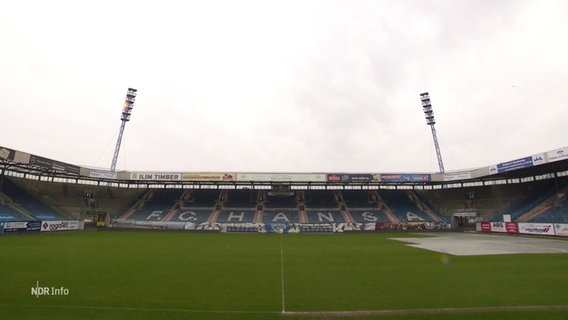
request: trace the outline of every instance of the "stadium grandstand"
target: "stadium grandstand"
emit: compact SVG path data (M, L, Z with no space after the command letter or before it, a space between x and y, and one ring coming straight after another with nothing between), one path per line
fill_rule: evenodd
M249 173L227 172L119 172L81 167L0 146L0 220L7 230L15 223L73 221L79 229L96 222L100 227L202 230L237 232L341 232L348 231L450 229L491 229L492 222L495 226L492 231L506 231L505 224L514 224L513 230L523 223L557 224L561 230L568 221L568 148L563 148L477 169L440 173Z

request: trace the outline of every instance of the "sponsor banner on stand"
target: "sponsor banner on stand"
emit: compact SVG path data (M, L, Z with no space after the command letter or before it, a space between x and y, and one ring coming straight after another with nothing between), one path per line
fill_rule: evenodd
M533 160L533 164L534 166L541 165L545 163L544 154L537 154L532 156Z
M414 231L437 230L446 230L450 228L450 225L444 223L424 222L381 222L375 224L376 230L380 231L383 230L393 230Z
M558 150L549 151L547 154L548 162L552 162L564 160L568 159L568 148L567 148L556 149Z
M519 232L519 230L518 223L514 222L506 222L505 224L506 232L509 233L518 234Z
M41 221L17 221L13 222L5 222L4 225L4 232L8 233L19 232L36 232L40 231L41 225Z
M376 223L365 223L363 227L363 230L368 231L375 231L376 229Z
M481 223L480 221L480 226L481 226L479 231L486 232L491 232L491 223L489 222L482 221Z
M34 155L30 155L29 164L39 166L45 168L64 172L79 175L80 173L80 167L49 159Z
M15 156L15 150L10 149L2 147L0 147L0 159L13 161Z
M186 230L195 230L196 226L197 225L193 222L186 222L184 225L183 229Z
M505 222L491 222L491 232L495 232L506 233L507 231Z
M491 174L500 173L531 167L534 165L533 158L532 156L514 160L507 162L501 163L491 167L490 172Z
M320 173L315 174L309 173L304 174L302 173L237 173L236 177L236 181L246 181L269 182L326 182L326 174Z
M556 223L558 224L554 224L555 231L557 236L568 237L568 224L564 224Z
M444 180L447 181L464 180L471 179L472 175L471 171L466 171L462 172L444 173Z
M334 173L332 174L327 174L327 181L330 182L380 182L380 174L358 174L338 173Z
M188 181L235 181L236 175L235 173L182 173L182 175L181 180Z
M89 176L95 178L112 179L116 179L117 177L117 173L112 171L102 170L94 169L90 169L90 171Z
M41 231L44 232L61 231L74 230L78 230L79 228L79 221L73 220L55 220L53 221L42 221L41 224Z
M431 181L431 175L429 174L381 174L380 179L383 182L422 182Z
M115 228L121 228L144 229L169 230L181 230L185 229L190 230L186 222L170 221L158 221L136 220L131 220L117 219L113 221L112 226Z
M519 233L524 234L548 235L552 236L555 235L554 226L552 223L519 223Z
M130 179L133 180L158 181L181 181L181 177L182 177L181 173L161 172L134 172L130 173Z

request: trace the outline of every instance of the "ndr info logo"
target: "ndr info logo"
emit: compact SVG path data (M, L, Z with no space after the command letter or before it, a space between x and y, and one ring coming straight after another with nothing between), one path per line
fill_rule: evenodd
M69 295L70 290L64 287L47 287L41 286L39 285L39 281L37 281L35 287L31 287L31 295L36 296L36 298L39 298L39 296L65 296Z

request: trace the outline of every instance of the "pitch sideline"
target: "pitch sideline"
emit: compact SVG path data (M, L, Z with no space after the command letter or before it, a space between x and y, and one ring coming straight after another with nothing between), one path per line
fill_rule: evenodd
M319 311L297 312L287 312L283 313L284 316L327 317L356 317L379 316L402 315L425 314L423 315L442 314L480 313L503 312L541 311L568 311L568 306L502 306L498 307L474 307L452 308L415 309L381 310L365 310L343 311Z
M275 311L241 310L208 310L186 309L173 309L155 308L133 307L92 306L62 305L34 305L32 304L22 305L0 304L0 308L6 307L11 308L38 308L100 310L133 311L155 312L186 313L223 314L278 314L289 317L359 317L372 316L406 315L419 314L449 314L472 313L511 312L534 311L568 311L568 306L511 306L477 307L445 308L419 309L376 310L329 311L289 311L281 312Z

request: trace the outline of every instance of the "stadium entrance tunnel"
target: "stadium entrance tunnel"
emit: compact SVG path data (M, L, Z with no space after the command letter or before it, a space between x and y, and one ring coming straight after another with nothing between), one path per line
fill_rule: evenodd
M458 231L476 231L476 224L478 221L478 213L475 211L464 211L462 212L455 212L452 216L451 224L453 230Z

